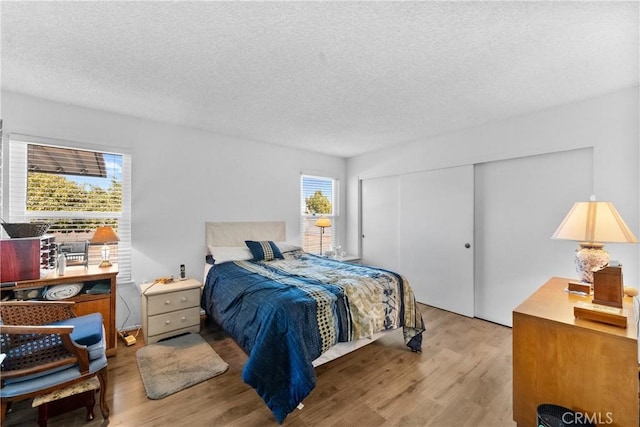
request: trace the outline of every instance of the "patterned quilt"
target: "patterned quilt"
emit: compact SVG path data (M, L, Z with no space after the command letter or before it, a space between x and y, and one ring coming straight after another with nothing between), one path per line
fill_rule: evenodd
M338 342L370 337L377 332L403 327L405 342L413 351L420 351L424 324L408 282L393 272L365 266L340 262L299 251L284 253L284 259L257 262L249 261L228 262L213 266L208 273L203 294L203 306L209 315L224 328L250 356L243 370L243 381L255 388L280 424L315 387L315 374L312 361Z

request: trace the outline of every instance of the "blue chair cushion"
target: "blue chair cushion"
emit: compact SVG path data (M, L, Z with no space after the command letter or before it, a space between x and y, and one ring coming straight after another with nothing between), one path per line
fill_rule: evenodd
M100 342L103 336L103 329L102 316L99 312L67 319L56 322L51 325L56 326L75 326L70 336L75 342L81 345L91 346Z
M77 365L68 368L64 369L55 369L44 373L32 378L28 379L23 378L19 380L5 380L5 384L0 390L0 397L5 398L13 397L46 389L47 387L54 386L58 384L62 384L81 377ZM107 366L107 358L103 351L102 356L97 359L91 361L89 367L89 372L94 373Z

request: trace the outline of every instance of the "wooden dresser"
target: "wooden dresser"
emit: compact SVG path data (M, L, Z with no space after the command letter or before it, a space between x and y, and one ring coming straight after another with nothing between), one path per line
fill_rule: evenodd
M98 312L102 314L105 329L107 346L106 351L107 356L114 356L117 352L117 334L115 314L116 310L116 277L119 271L116 264L111 267L101 268L96 266L82 267L68 267L63 275L59 275L54 271L40 279L19 281L12 286L3 287L0 292L3 298L14 299L43 299L42 294L48 288L59 285L72 284L82 284L82 290L76 295L64 300L75 302L73 310L77 316Z
M627 329L573 317L573 307L580 302L590 303L593 296L580 296L564 292L570 279L553 277L518 307L513 312L513 418L519 427L537 426L537 405L548 403L566 407L607 425L625 427L638 426L639 417L638 406L638 351L637 332L632 299L625 296L624 305L628 318Z

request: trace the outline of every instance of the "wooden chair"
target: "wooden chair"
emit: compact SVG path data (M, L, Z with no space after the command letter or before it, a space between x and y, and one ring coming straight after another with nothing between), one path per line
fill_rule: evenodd
M0 367L1 379L0 385L1 415L2 423L5 419L10 402L32 398L97 376L100 383L100 406L103 417L107 419L109 415L109 409L106 403L107 372L106 344L101 314L97 313L76 317L72 310L73 302L18 301L0 303L0 351L6 355Z

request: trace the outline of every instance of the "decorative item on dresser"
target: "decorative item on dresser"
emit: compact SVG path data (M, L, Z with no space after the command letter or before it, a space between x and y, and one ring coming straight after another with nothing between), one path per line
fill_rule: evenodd
M141 285L142 297L142 311L143 331L145 344L151 344L163 339L189 332L198 333L200 329L200 299L202 283L194 279L188 279L176 281L159 279L149 284Z
M101 252L102 260L99 267L103 268L106 267L110 267L112 264L109 259L110 257L110 249L109 244L117 243L119 239L112 227L108 226L99 226L96 230L90 242L91 245L102 245Z
M595 197L591 195L591 202L576 202L551 237L555 239L579 241L579 247L575 253L575 266L581 282L593 284L593 271L601 269L609 263L609 255L604 248L604 243L637 243L638 241L611 202L596 202Z
M513 311L513 418L519 427L536 427L536 408L543 404L559 405L582 414L597 415L609 425L615 427L637 426L639 418L638 405L638 351L637 328L634 318L632 298L625 296L622 309L628 316L624 328L574 317L574 308L582 304L590 304L590 297L564 292L568 279L553 277Z
M22 238L39 237L45 234L52 224L49 223L42 223L38 222L30 223L8 223L3 220L1 220L2 225L6 232L10 238Z
M77 242L63 242L58 245L58 252L65 256L67 266L78 265L82 266L87 267L89 258L88 255L89 241L79 241Z
M592 302L595 304L600 304L618 308L622 308L623 304L624 288L623 284L622 267L619 265L609 265L600 270L593 272L594 278L594 298Z
M54 236L49 234L38 237L22 238L0 239L0 282L11 286L14 282L26 280L36 280L47 274L55 269L57 251Z

